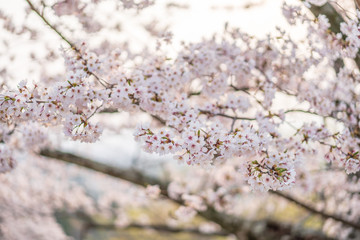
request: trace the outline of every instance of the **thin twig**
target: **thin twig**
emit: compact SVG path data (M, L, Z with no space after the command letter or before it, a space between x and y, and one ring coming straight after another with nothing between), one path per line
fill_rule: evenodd
M72 42L69 41L62 33L58 31L56 27L49 23L49 22L44 16L42 13L40 13L38 9L36 9L30 0L26 0L26 1L29 5L32 11L34 11L43 21L46 25L47 25L55 32L66 42L68 43L68 45L76 51L79 52L79 51Z
M218 116L231 119L234 120L243 120L252 121L256 120L256 118L240 117L233 116L222 113L213 113L209 111L205 110L201 110L201 109L199 110L201 114L205 114L211 116L209 117L214 116Z
M85 61L82 56L80 50L76 47L74 43L73 43L67 38L53 25L44 17L44 14L39 11L33 4L30 0L25 0L28 4L29 5L31 10L35 12L43 21L46 25L47 25L58 35L77 53L81 59ZM94 76L97 80L103 87L108 88L102 81L106 82L107 81L103 80L94 73L88 70L87 72L91 75Z

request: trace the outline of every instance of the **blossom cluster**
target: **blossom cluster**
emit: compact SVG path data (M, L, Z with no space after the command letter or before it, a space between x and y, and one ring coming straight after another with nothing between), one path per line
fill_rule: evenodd
M295 178L296 174L295 169L295 163L288 159L295 159L295 157L288 153L278 153L276 154L270 154L265 158L260 161L255 160L251 162L248 166L248 170L249 184L255 189L263 191L266 191L270 189L279 190L285 189L291 187L295 182Z
M177 55L171 58L159 50L153 53L124 58L120 50L105 52L94 51L83 42L62 50L67 74L63 80L49 85L20 82L17 89L1 91L0 121L9 126L17 126L28 138L27 143L36 142L35 136L39 139L46 139L40 130L33 133L18 126L34 121L40 125L34 128L62 126L64 134L74 140L93 142L98 140L103 130L102 124L92 119L107 111L130 112L135 116L144 112L163 125L162 129L149 125L139 125L133 134L147 152L161 154L173 154L174 158L189 165L210 167L225 164L232 159L246 159L247 169L238 171L254 189L268 190L285 189L295 182L295 163L301 160L301 154L314 153L313 144L321 145L325 150L324 157L343 164L348 174L359 171L358 146L352 142L357 142L359 109L358 105L357 82L360 77L358 72L351 71L346 64L337 72L328 77L325 71L319 71L316 78L310 76L316 67L320 68L328 61L332 66L339 57L355 58L353 54L360 47L357 20L351 20L341 25L341 33L347 38L328 32L329 22L324 15L314 20L303 14L299 8L284 5L284 12L291 24L296 24L295 17L308 26L308 36L301 47L279 28L276 37L270 36L262 40L256 39L236 29L227 28L223 34L197 43L184 44ZM348 131L341 134L314 123L305 123L294 131L294 137L288 137L281 129L286 125L292 126L287 119L290 114L296 112L330 118L343 125ZM304 109L276 109L274 103L279 94L310 107ZM58 4L55 8L59 16L83 9L75 0L71 6ZM4 164L11 161L3 160ZM347 139L339 143L342 138Z

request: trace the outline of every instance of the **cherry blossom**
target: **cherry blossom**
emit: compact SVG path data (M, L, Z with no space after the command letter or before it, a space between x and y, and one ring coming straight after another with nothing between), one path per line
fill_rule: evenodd
M323 197L313 203L320 205L309 210L326 218L323 229L330 237L344 239L359 235L356 225L360 217L358 195L360 163L360 106L359 67L360 29L357 10L353 15L345 14L336 31L327 11L313 17L304 6L284 3L282 11L290 26L304 28L305 35L296 40L291 33L279 27L273 32L263 37L252 36L229 24L209 38L191 42L183 41L176 46L177 36L170 30L152 32L153 42L140 51L133 50L126 43L115 45L106 37L109 32L118 30L117 22L108 26L95 10L106 4L112 4L115 14L118 10L140 14L142 9L151 7L155 2L147 0L135 1L126 0L109 3L102 1L65 0L43 5L27 1L29 8L65 43L56 52L58 60L63 61L61 74L49 73L34 81L17 79L15 86L4 79L0 93L0 178L20 189L29 187L20 176L26 173L23 155L36 156L60 145L55 142L62 140L90 143L101 142L103 136L116 129L120 132L123 128L114 127L117 123L115 116L130 116L126 127L131 127L134 139L144 152L167 158L170 163L187 170L187 177L175 172L162 182L157 183L151 178L142 177L136 180L128 176L122 178L146 188L137 192L139 201L123 203L119 194L109 193L95 203L81 188L70 187L71 197L77 201L71 201L53 191L47 195L37 188L35 193L44 194L46 205L54 199L53 206L45 211L45 219L53 213L53 209L66 206L70 209L85 208L91 215L101 210L114 220L114 226L124 228L131 225L131 219L127 214L125 205L147 205L151 200L167 198L179 204L173 212L173 221L191 222L195 216L212 210L220 214L235 214L245 210L236 204L252 194L274 194L294 202L293 198L285 195L289 192L303 201ZM9 231L4 234L16 240L15 232L10 230L10 222L22 223L13 213L5 212L7 219L4 224ZM25 24L21 30L6 23L3 30L21 36L32 31ZM311 7L332 6L332 1L320 0L307 0L304 5ZM53 221L49 221L51 231L39 234L56 235L64 239L58 227ZM105 173L107 168L100 164L91 168L82 158L80 165ZM41 217L35 216L20 232L37 225ZM11 187L4 186L0 191L10 194L11 201L15 201ZM8 16L0 12L0 20L7 23ZM109 170L112 176L118 177L122 171ZM41 171L30 167L39 178L43 177ZM66 23L73 17L75 24L67 28ZM212 232L213 226L202 230ZM23 195L30 196L30 192L24 191ZM54 181L55 188L62 188Z

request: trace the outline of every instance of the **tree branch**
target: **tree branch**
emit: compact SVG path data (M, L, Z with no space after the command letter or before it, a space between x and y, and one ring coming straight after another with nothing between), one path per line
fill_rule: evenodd
M95 161L85 158L72 154L59 151L53 151L46 149L40 152L40 155L43 156L63 161L69 163L84 167L88 169L103 173L107 175L127 181L140 186L145 187L148 185L154 185L158 184L162 190L162 194L167 195L166 187L167 189L167 184L163 184L158 180L154 178L145 175L138 171L134 170L124 170Z
M323 6L316 6L311 4L310 10L313 14L316 18L317 17L321 14L322 15L324 15L329 19L330 27L329 29L334 33L340 33L340 23L344 22L345 21L343 18L330 3L326 2ZM303 1L304 3L304 0L300 0Z
M222 113L213 113L209 111L205 110L198 109L200 110L200 114L205 114L211 117L212 116L218 116L231 119L234 120L243 120L252 121L256 120L255 118L241 117L232 116Z
M167 189L168 184L162 182L157 179L146 176L140 172L133 170L125 170L114 167L72 154L59 151L53 151L46 149L41 151L40 155L80 166L118 178L143 187L147 186L149 184L153 185L158 184L161 190L161 194L168 199L180 205L184 205L183 200L174 199L169 196ZM224 231L234 234L237 236L241 233L252 239L258 239L252 231L257 224L265 225L265 230L268 234L276 230L282 230L282 234L294 234L291 227L270 220L251 222L233 216L218 212L210 206L208 206L207 210L202 212L198 212L199 215L208 220L216 223L221 226ZM338 217L327 214L323 214L309 210L313 208L303 203L298 204L313 213L319 214L327 218L331 218L336 220L360 230L360 227L353 223L351 223ZM271 192L290 201L292 200L292 198L276 192ZM316 239L327 239L327 237L316 235ZM300 232L296 235L300 239L305 239Z
M313 14L316 18L317 17L321 14L326 16L329 20L330 26L329 30L335 34L340 33L340 24L345 21L341 14L337 12L337 10L328 2L322 6L316 6L311 4L310 10ZM354 60L359 68L360 68L360 61L359 52ZM356 5L359 1L360 0L356 0ZM344 34L343 36L344 40L346 37ZM304 0L300 1L304 2Z
M356 223L352 222L349 221L339 216L331 214L329 214L325 212L317 210L313 207L304 203L299 200L298 200L291 196L278 191L270 191L271 193L287 200L294 203L299 206L310 212L314 214L320 215L323 218L327 219L329 218L342 223L345 225L352 227L355 229L360 230L360 225Z
M30 0L26 0L31 10L35 12L43 21L46 25L47 25L56 33L72 48L76 51L78 52L78 51L74 44L70 41L63 35L58 31L56 27L49 23L49 22L44 16L42 13L40 13L38 9L34 7L34 6Z
M81 59L85 61L85 65L87 62L87 60L82 57L80 50L76 47L74 43L72 42L67 38L59 31L58 32L57 28L53 25L45 18L43 13L39 13L41 12L36 8L35 7L30 0L25 0L28 4L31 10L35 12L42 20L47 26L48 26L59 36L76 52ZM90 75L94 76L96 79L103 87L108 88L102 81L105 81L98 76L94 72L87 70L87 73Z

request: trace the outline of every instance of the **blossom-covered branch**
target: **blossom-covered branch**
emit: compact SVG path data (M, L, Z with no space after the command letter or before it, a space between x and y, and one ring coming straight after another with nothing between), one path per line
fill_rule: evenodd
M120 32L117 20L109 27L99 11L104 7L115 11L130 9L138 14L142 8L150 6L153 2L148 0L132 1L73 0L50 3L27 0L27 14L32 14L69 45L61 48L59 59L65 60L64 69L58 68L61 73L44 73L36 82L22 81L15 86L5 81L0 92L0 172L10 174L23 155L41 154L85 167L145 187L150 198L160 194L182 205L176 212L180 219L189 220L197 214L220 225L224 231L238 235L240 230L252 236L252 230L245 229L246 221L230 215L242 211L240 202L255 192L270 192L324 218L324 230L328 235L346 239L350 236L360 236L358 223L360 216L358 188L360 183L357 175L360 171L360 73L354 62L359 62L360 36L359 12L344 18L326 0L306 0L307 4L316 17L310 16L300 1L295 5L283 4L282 11L291 27L304 29L303 34L295 38L280 27L265 37L252 36L229 24L211 37L192 42L184 41L172 45L173 33L166 31L160 32L151 24L145 27L154 39L140 51L132 50L127 42L110 44L106 29ZM62 152L40 150L51 149L52 144L60 139L91 143L101 140L110 132L118 132L125 128L132 128L134 139L144 151L162 156L169 154L180 164L189 165L189 176L179 177L173 174L163 183L138 171L127 171ZM11 18L0 12L0 20L10 34L32 33L25 24L19 31L9 23ZM306 204L308 198L314 199L314 206ZM64 26L72 19L78 24ZM127 123L119 123L117 116ZM288 190L289 195L279 192ZM49 52L47 59L53 56Z
M89 50L85 43L63 52L66 63L68 75L66 81L50 87L30 86L25 82L21 83L16 91L4 92L1 107L3 114L2 121L12 123L34 120L44 125L63 126L65 134L75 140L94 142L99 138L102 132L102 125L92 122L92 117L106 108L135 113L144 112L157 119L167 127L156 131L146 124L139 124L134 135L136 140L141 143L146 151L161 154L172 153L175 159L190 165L209 166L225 162L231 158L244 158L238 169L252 187L259 190L283 190L294 185L296 177L296 166L306 154L312 154L312 149L303 144L313 143L331 147L320 154L320 158L325 158L345 167L348 173L358 172L359 162L356 147L344 144L343 139L352 135L356 128L357 111L354 105L357 95L349 94L356 86L344 89L337 81L345 75L353 79L359 78L355 73L347 74L349 70L344 68L336 79L324 89L316 87L321 82L312 81L302 84L303 75L314 65L319 64L319 56L333 61L339 57L333 54L334 49L322 49L317 47L315 37L320 35L325 43L335 44L340 55L348 56L357 43L353 38L347 38L348 44L342 45L339 39L331 39L327 30L329 25L326 19L320 18L319 24L315 24L303 14L303 21L309 25L309 40L308 44L311 54L317 52L318 56L313 55L305 59L296 43L281 32L279 37L268 42L258 41L242 33L238 29L226 30L221 44L214 40L185 46L175 59L170 60L162 56L147 56L142 64L137 64L130 68L112 65L115 61L120 61L118 51L110 53L111 57L97 55ZM273 110L273 102L277 91L295 99L300 103L307 103L311 107L297 112L312 113L324 117L331 116L338 121L348 126L342 133L329 131L326 127L304 122L294 133L294 137L287 137L278 130L287 123L286 113L295 112L291 109ZM201 93L190 98L186 92L193 92L191 88L195 84L200 85ZM295 14L302 14L296 9L284 6L284 11L291 17ZM49 21L27 0L31 8L50 26ZM291 50L292 56L277 46L283 43ZM278 60L270 62L266 57L258 58L267 54ZM330 97L335 88L338 96L333 102ZM257 111L251 117L238 115L249 114L252 109ZM293 68L293 58L300 64L298 68ZM342 32L346 33L349 26L342 26ZM136 64L130 59L123 64ZM342 99L344 94L353 98ZM50 28L59 33L54 26ZM73 47L72 41L66 40ZM229 122L220 118L228 118Z

